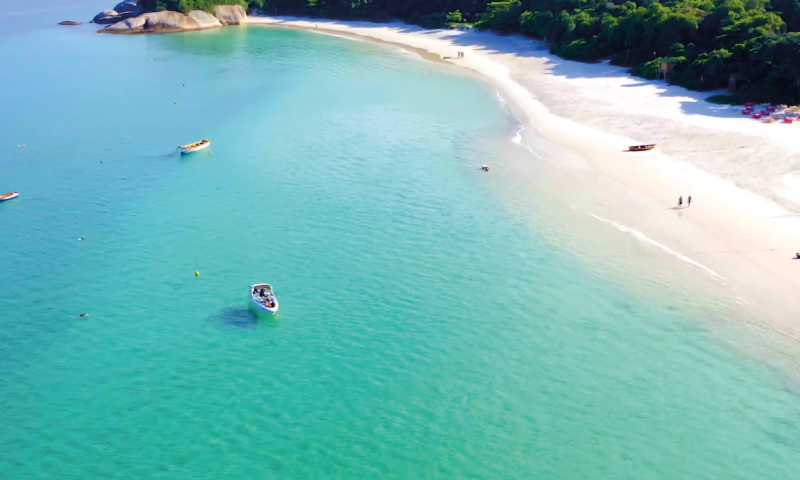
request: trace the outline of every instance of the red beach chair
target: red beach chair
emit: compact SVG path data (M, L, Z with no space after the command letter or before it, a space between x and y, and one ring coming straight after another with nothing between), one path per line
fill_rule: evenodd
M788 124L791 124L793 122L793 118L788 117L784 117L784 122Z
M748 116L752 114L753 112L753 110L749 109L744 109L741 111L742 115L748 115Z
M750 108L752 108L756 105L752 102L747 102L746 104L745 102L745 107Z
M762 114L756 113L754 113L753 116L754 119L758 119L762 118Z

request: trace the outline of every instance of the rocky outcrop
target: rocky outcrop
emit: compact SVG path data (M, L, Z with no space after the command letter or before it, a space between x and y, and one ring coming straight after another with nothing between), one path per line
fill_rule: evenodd
M81 25L82 23L83 22L73 21L63 21L58 24L59 25L65 25L70 26Z
M107 10L97 14L92 21L93 23L102 24L107 24L114 23L121 20L117 18L119 15L119 13L113 10Z
M124 0L117 5L112 9L120 14L125 13L129 13L133 14L137 8L138 0Z
M99 13L92 22L109 25L99 31L103 33L118 33L123 34L146 33L166 33L197 30L213 28L219 28L225 25L237 25L245 22L247 16L244 8L238 5L221 5L215 7L216 16L203 11L195 10L185 15L179 12L169 11L154 12L137 15L140 11L137 0L123 0L114 9Z
M103 33L132 34L141 33L166 33L197 30L212 28L218 28L223 25L208 13L193 10L188 16L178 12L168 11L162 11L143 14L109 26L99 31Z
M210 28L220 28L224 25L214 16L204 11L196 10L188 13L188 16L192 18L198 22L203 29Z
M215 7L215 14L218 20L224 25L238 25L245 22L247 16L243 7L239 5L219 5Z
M96 15L92 21L93 23L100 24L113 24L129 18L133 15L132 11L120 13L114 10L107 10Z

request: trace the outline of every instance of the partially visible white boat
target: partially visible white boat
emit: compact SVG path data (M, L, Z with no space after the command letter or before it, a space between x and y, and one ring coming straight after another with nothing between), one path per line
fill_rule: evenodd
M16 198L19 196L19 192L9 192L11 193L7 193L0 195L0 202L5 201L11 200Z
M184 145L177 147L181 154L183 155L196 152L204 149L210 146L211 141L207 139L203 139L205 140L198 141L190 144Z
M256 284L251 285L250 294L250 300L254 307L260 311L270 314L273 314L277 312L279 307L278 301L274 294L273 288L268 284Z

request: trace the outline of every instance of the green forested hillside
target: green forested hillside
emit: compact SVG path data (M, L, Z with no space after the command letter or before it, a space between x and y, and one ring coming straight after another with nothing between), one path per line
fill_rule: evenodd
M728 86L731 76L736 80L736 96L741 99L790 103L800 103L800 0L636 0L515 0L487 3L481 0L248 0L249 5L267 13L377 20L399 19L432 28L461 23L502 33L518 33L546 41L557 55L571 60L594 61L609 58L613 64L631 67L634 74L649 78L655 77L657 59L672 56L677 63L669 82L697 90L710 90ZM217 0L145 0L182 5L192 3L217 3Z
M187 13L193 10L202 10L212 12L216 5L240 5L247 8L249 3L245 0L139 0L139 5L146 11L151 11L172 10Z

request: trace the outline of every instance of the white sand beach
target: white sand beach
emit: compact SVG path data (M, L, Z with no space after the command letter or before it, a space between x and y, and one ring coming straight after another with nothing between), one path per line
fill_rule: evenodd
M800 333L800 318L793 301L800 290L800 260L792 260L800 246L800 122L767 124L742 115L739 108L715 105L703 100L714 92L693 92L658 81L648 81L628 75L624 68L602 64L585 64L563 60L548 53L547 48L539 42L517 36L502 37L489 33L453 30L428 30L399 23L380 24L256 16L248 18L250 24L279 25L360 36L426 51L435 56L470 69L492 80L526 117L526 122L547 140L563 145L583 156L592 169L648 199L660 207L627 211L611 204L593 213L654 239L676 253L707 252L702 258L691 258L707 270L697 269L700 275L712 270L734 283L745 304L767 308L779 304L792 314L782 316L784 325ZM638 153L626 152L627 146L656 142L656 150ZM694 197L691 208L673 209L680 195ZM457 51L465 52L464 58L457 58ZM559 158L547 158L551 162L557 164Z

